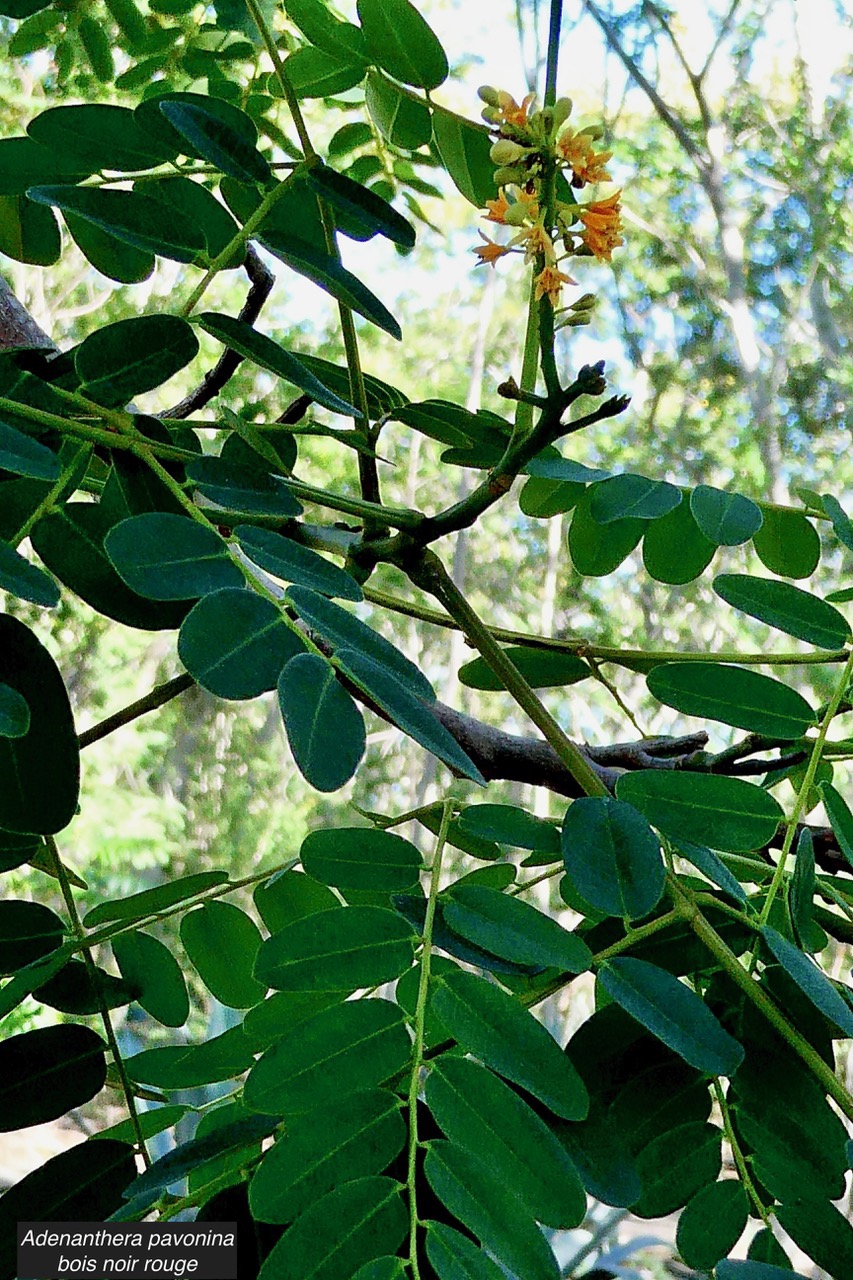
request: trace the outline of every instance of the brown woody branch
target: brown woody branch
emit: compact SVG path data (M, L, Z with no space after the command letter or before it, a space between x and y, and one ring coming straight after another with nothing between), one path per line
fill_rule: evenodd
M55 350L55 345L51 339L41 328L15 295L5 279L0 275L0 349L6 350L18 348L35 348Z
M205 374L198 386L176 405L159 416L166 418L182 419L208 404L226 385L244 358L232 349L226 348L214 367ZM252 325L258 317L273 287L274 275L263 262L254 247L249 244L243 264L251 284L246 300L237 318Z

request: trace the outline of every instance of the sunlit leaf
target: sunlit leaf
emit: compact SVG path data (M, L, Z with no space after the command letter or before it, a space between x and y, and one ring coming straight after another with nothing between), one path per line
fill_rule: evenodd
M376 1090L366 1090L343 1096L320 1109L296 1117L288 1126L286 1132L265 1155L250 1184L250 1204L257 1221L288 1224L336 1186L353 1179L383 1172L402 1149L406 1133L398 1099L392 1093Z
M399 977L411 964L415 939L410 926L395 912L374 906L351 906L346 910L317 913L295 922L263 942L258 953L254 973L266 985L284 991L354 991L359 988L375 987Z
M222 1004L234 1008L248 1008L263 999L267 988L253 976L255 961L262 941L260 932L251 917L235 904L214 900L187 913L181 921L180 934L183 945L206 987Z
M740 494L730 494L707 485L699 485L690 496L691 511L702 533L714 544L720 546L735 546L747 541L761 528L763 518L761 508Z
M174 1027L183 1026L189 1015L189 998L182 970L171 950L157 938L140 930L133 930L112 938L111 945L122 976L134 991L134 998L149 1015L165 1025Z
M741 574L723 574L716 577L713 584L715 592L729 604L747 614L777 629L806 642L826 649L835 650L845 646L850 636L850 627L840 612L831 605L817 597L789 584Z
M342 1259L346 1258L346 1269L350 1274L363 1263L397 1250L408 1227L408 1213L402 1198L403 1186L387 1177L364 1177L345 1183L313 1203L274 1246L259 1272L259 1280L276 1280L283 1276L309 1277L313 1280L340 1280Z
M432 1068L427 1081L425 1098L443 1133L456 1144L477 1155L489 1168L501 1171L501 1176L523 1203L530 1216L549 1226L567 1228L579 1225L586 1211L586 1198L569 1156L548 1127L513 1089L492 1072L470 1060L443 1055Z
M286 663L304 650L303 642L293 628L286 625L281 612L270 600L250 590L227 587L205 595L192 609L182 623L178 639L178 655L197 683L210 692L225 699L238 700L253 698L274 688Z
M354 1090L372 1088L400 1072L408 1062L411 1043L402 1011L390 1001L374 998L336 1004L301 1023L298 1036L287 1037L271 1046L254 1065L245 1084L244 1097L248 1108L270 1114L296 1115Z
M421 855L415 846L395 833L367 828L358 828L334 825L311 832L301 846L300 855L304 868L314 879L341 889L404 891L418 882L422 864Z
M446 55L432 29L409 0L358 0L357 9L369 52L379 65L397 80L426 89L437 88L447 77L449 68Z
M424 1166L427 1179L442 1204L478 1237L484 1247L517 1275L523 1275L526 1280L558 1280L559 1270L551 1248L534 1222L523 1213L522 1204L510 1184L495 1170L480 1161L474 1153L452 1142L434 1141L429 1147Z
M187 517L159 512L152 512L128 518L111 528L104 541L106 551L117 572L132 590L155 600L187 600L227 587L243 587L243 575L230 558L226 544L214 530Z

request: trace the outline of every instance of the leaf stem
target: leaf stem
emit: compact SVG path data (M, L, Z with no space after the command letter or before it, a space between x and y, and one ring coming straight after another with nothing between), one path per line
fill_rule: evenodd
M853 1120L853 1097L824 1060L808 1041L788 1020L765 991L759 982L745 967L703 915L689 893L681 886L676 877L668 876L668 890L675 907L729 976L805 1063L847 1117Z
M59 883L73 932L81 945L82 956L98 1002L100 1015L106 1036L119 1077L125 1102L141 1156L146 1167L150 1167L151 1161L145 1142L136 1106L133 1090L116 1037L98 970L93 957L91 942L81 921L66 870L62 861L53 835L46 835L44 839L46 848L52 861L56 877Z
M627 950L632 946L647 939L666 928L679 919L679 912L674 909L649 922L629 931L626 937L597 953L593 956L593 964L597 966Z
M553 748L586 795L603 796L610 794L577 745L569 739L561 727L548 711L526 679L508 657L459 590L437 556L432 551L425 551L419 563L402 566L416 584L434 595L456 621L471 642Z
M414 1019L414 1040L408 1102L409 1130L407 1181L410 1215L409 1254L413 1280L421 1280L417 1252L417 1230L419 1222L417 1208L417 1172L418 1134L417 1107L420 1088L420 1076L424 1060L426 1012L429 989L433 931L444 849L455 806L454 800L445 799L430 872L430 883L423 932L423 943L420 960L419 984Z
M724 1132L730 1147L739 1178L754 1208L755 1213L769 1229L770 1223L769 1216L754 1183L733 1127L728 1102L719 1079L715 1078L712 1083L712 1089L720 1111Z
M83 458L84 454L92 454L92 445L84 444L79 447L68 464L49 490L35 508L8 541L10 546L17 547L23 539L27 537L38 521L51 511L55 504L62 494L71 477L77 469Z
M644 660L654 663L663 663L677 660L687 662L738 663L742 665L814 665L843 662L849 657L847 651L802 654L790 652L781 653L721 651L716 654L667 650L643 650L597 645L581 637L558 638L494 627L489 627L492 635L503 642L526 647L574 654L627 665ZM413 601L408 601L367 585L363 589L366 600L403 615L415 618L446 629L461 630L459 623L442 610L437 610Z
M237 252L243 248L277 202L301 172L301 165L274 187L262 200L258 207L215 258L201 280L177 314L184 318L188 318L214 278L229 262Z
M799 823L805 811L832 721L841 703L853 673L853 650L851 650L832 696L827 704L795 802L793 810L788 820L779 860L762 909L759 922L761 926L767 924L774 899L783 883L787 859L794 841Z

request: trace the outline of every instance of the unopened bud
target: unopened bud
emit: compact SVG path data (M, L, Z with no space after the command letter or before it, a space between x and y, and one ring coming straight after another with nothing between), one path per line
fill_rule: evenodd
M525 148L519 144L508 139L500 139L490 148L490 158L496 165L512 165L523 159L527 152Z
M496 169L494 173L494 182L497 187L512 185L522 185L527 179L527 175L525 171L522 167L514 166L504 166Z
M497 109L500 105L499 93L495 88L489 85L482 85L477 91L479 98L488 105Z
M561 329L567 327L581 327L589 324L591 320L591 316L589 312L583 312L579 313L572 313L560 319L555 326L555 329Z
M553 113L551 108L543 108L542 111L533 113L529 118L528 122L533 133L539 137L546 138L550 136L553 126Z
M580 130L579 133L588 136L595 141L601 139L604 135L604 129L602 125L599 124L595 125L589 125Z
M572 303L569 309L574 312L590 311L595 307L597 300L596 295L592 293L587 293Z
M488 106L481 111L481 116L487 123L496 125L501 123L503 116L499 108Z
M553 117L554 129L558 128L568 119L571 114L573 106L572 100L567 97L560 97L555 103L553 109Z
M516 227L522 227L529 216L529 210L526 204L521 201L517 201L509 205L504 215L504 224Z

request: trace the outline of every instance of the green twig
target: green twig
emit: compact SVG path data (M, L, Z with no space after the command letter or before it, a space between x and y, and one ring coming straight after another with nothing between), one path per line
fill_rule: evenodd
M298 99L273 35L256 0L246 0L246 6L259 31L273 66L273 70L292 117L306 158L316 156L316 152L311 142Z
M715 1078L712 1083L712 1089L720 1111L724 1132L730 1147L739 1178L753 1206L755 1215L759 1217L766 1227L770 1226L769 1217L765 1206L755 1186L732 1124L728 1101L719 1080Z
M775 874L769 888L760 918L761 926L767 923L773 902L784 880L786 863L796 835L799 823L806 809L831 723L847 690L853 671L853 651L852 649L831 699L827 704L795 802L793 810L787 821L787 826Z
M22 540L27 537L38 521L50 512L57 501L61 496L70 478L78 467L84 454L91 453L91 445L82 445L74 454L67 466L63 468L60 475L42 499L14 534L8 540L9 546L16 547Z
M562 22L563 0L551 0L549 18L549 33L546 62L546 79L543 102L545 108L553 107L556 100L560 38Z
M0 396L0 411L19 416L67 436L113 448L119 448L138 453L141 441L159 457L174 461L193 461L198 455L187 450L150 441L139 433L121 434L114 430L94 426L75 419L68 418L19 402ZM110 410L99 409L101 416L107 419L110 415Z
M307 161L316 162L317 158L297 96L271 30L256 0L246 0L247 6L260 33L272 63L275 75L293 120ZM369 423L367 395L359 352L357 334L352 310L339 300L338 307L350 385L350 400L361 415L355 418L356 430ZM379 505L381 498L376 461L369 454L359 453L358 464L362 495L366 501ZM334 222L326 202L321 198L319 204L327 252L340 262ZM365 525L369 531L379 533L384 531L383 523L367 516ZM376 444L369 432L366 438L369 445Z
M448 612L456 620L471 642L553 748L583 792L589 795L607 796L607 789L577 745L571 741L548 711L526 679L508 657L453 582L438 557L430 551L426 551L420 560L402 566L416 584L435 596Z
M591 657L618 664L630 665L643 660L659 663L675 661L690 662L737 663L741 665L820 665L847 661L847 651L802 654L789 652L778 653L722 651L716 654L667 650L646 650L601 646L579 637L558 638L494 627L489 627L493 636L504 643L533 648L574 654L581 657ZM371 587L364 587L366 600L393 611L449 630L461 630L459 624L445 612L412 601L408 601Z
M853 1098L831 1068L809 1042L788 1020L768 995L760 983L741 963L738 958L703 915L689 893L681 886L676 877L668 876L668 889L676 910L687 922L725 972L798 1055L849 1119L853 1119Z
M525 437L530 433L533 423L533 404L528 398L535 390L539 359L538 305L535 298L535 282L531 276L529 290L525 336L522 363L521 380L515 414L513 440Z
M154 688L137 700L78 735L78 745L82 749L102 739L145 714L162 706L193 686L195 682L191 675L184 673Z
M391 527L414 532L420 528L425 518L418 512L400 508L386 507L368 500L345 497L288 477L287 483L294 495L330 509L360 517L366 522L371 519L380 520Z
M407 1182L410 1214L410 1262L413 1280L421 1280L417 1252L417 1230L419 1222L417 1208L417 1170L418 1136L417 1107L420 1088L420 1076L424 1060L426 1012L429 989L433 929L440 882L443 854L454 809L454 801L446 799L443 805L442 817L430 873L430 884L425 916L418 991L414 1019L414 1040L408 1102L409 1120L409 1136Z
M206 273L177 314L185 318L191 315L195 307L216 275L223 269L246 244L277 202L294 181L301 171L301 167L294 170L288 177L277 184L262 200L257 209L238 230L221 252L215 257Z

